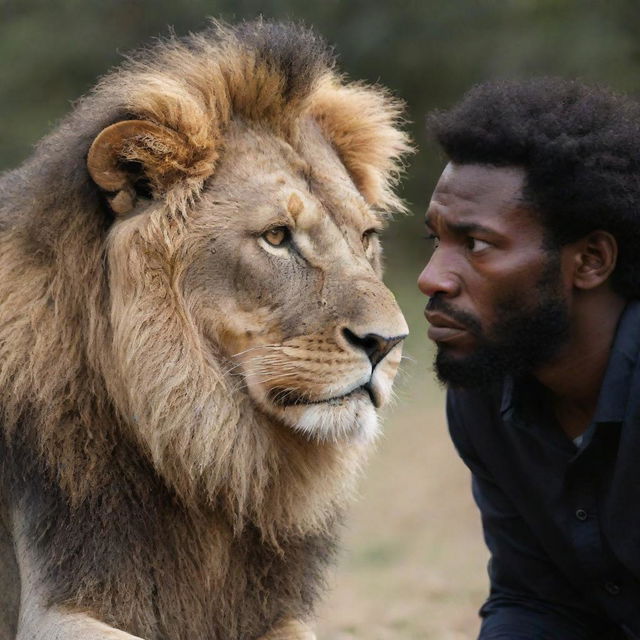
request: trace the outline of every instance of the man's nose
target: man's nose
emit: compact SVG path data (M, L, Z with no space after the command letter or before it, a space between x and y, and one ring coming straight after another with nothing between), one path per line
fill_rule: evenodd
M428 262L419 276L418 281L418 287L426 296L431 297L438 293L442 294L448 297L454 296L458 293L459 283L458 279L436 250Z

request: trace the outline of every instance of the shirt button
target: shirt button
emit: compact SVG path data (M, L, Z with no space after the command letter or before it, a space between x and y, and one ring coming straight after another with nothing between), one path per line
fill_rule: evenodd
M583 521L587 520L588 516L586 510L582 509L577 509L575 513L576 518L581 521Z
M620 594L621 590L620 586L614 582L609 581L604 584L605 591L606 590L611 596L616 596Z

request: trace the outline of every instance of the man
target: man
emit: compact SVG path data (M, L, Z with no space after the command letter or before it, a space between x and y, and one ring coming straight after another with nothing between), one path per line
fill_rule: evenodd
M436 373L448 386L447 411L451 436L462 458L472 471L474 496L481 511L486 542L491 553L489 598L482 608L481 640L640 638L640 301L640 106L628 99L567 81L544 79L526 82L490 84L474 88L453 110L431 116L430 126L450 161L438 182L426 215L427 230L436 242L433 255L419 278L419 287L429 298L425 313L430 325L429 336L437 344Z

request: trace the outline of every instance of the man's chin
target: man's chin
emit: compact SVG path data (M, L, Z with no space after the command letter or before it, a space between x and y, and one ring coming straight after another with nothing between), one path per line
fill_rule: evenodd
M456 354L454 350L444 346L439 346L434 363L434 369L439 382L450 387L469 388L474 388L486 386L503 378L505 374L504 368L496 365L496 361L491 357L480 352L469 354Z
M497 306L494 323L490 327L472 332L470 341L462 339L464 334L458 335L452 332L450 341L437 342L437 352L434 367L438 378L442 383L454 387L485 387L496 383L508 376L518 377L532 373L539 367L551 361L568 341L570 325L567 302L558 291L559 273L557 265L551 261L548 273L538 284L538 301L529 305L523 296Z

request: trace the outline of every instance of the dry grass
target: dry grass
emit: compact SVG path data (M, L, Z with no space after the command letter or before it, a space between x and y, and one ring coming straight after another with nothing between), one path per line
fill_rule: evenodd
M444 395L433 380L429 368L430 355L426 347L424 319L418 325L409 318L414 336L408 347L418 354L414 363L409 363L407 378L400 385L399 402L385 420L385 433L361 483L361 498L351 513L344 541L344 552L332 581L332 588L319 613L317 628L320 640L413 640L470 640L476 637L479 624L477 610L487 591L486 567L487 553L483 545L478 513L470 494L469 473L457 456L449 440L444 413Z

